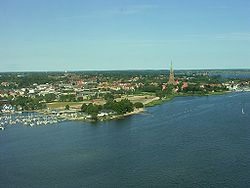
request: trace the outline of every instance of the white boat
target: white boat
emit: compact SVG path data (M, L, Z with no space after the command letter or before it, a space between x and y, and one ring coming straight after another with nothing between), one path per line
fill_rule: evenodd
M242 114L246 114L245 113L243 109L242 107Z
M4 130L5 128L1 126L0 125L0 130Z

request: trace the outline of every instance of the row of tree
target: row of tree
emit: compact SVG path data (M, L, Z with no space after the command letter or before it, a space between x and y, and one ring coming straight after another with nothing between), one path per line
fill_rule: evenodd
M208 93L212 91L217 92L223 91L227 91L228 89L224 86L215 86L205 85L202 87L198 84L189 84L188 87L187 87L184 89L183 90L184 93L202 94L204 94Z
M16 100L11 101L11 104L17 108L17 109L24 110L38 110L46 108L46 103L41 101L37 98L34 98L28 97L19 96L14 99Z
M122 99L121 101L109 100L103 105L98 105L90 103L88 104L83 104L81 107L81 112L84 112L92 116L93 119L96 119L99 112L103 110L111 111L119 115L121 115L134 111L134 108L143 108L144 105L140 102L137 102L133 104L130 100L126 99Z

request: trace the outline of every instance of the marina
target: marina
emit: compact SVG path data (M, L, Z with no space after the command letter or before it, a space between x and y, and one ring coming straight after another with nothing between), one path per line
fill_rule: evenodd
M34 126L44 126L58 123L64 121L64 119L55 115L47 115L36 113L23 113L19 114L19 113L17 114L2 114L0 117L0 129L3 130L4 130L7 125L20 125L33 127Z

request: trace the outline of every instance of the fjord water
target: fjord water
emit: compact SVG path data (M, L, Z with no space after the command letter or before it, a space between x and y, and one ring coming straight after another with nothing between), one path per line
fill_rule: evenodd
M100 122L93 124L81 122L65 122L49 126L39 127L7 126L6 130L0 132L0 187L44 187L109 187L218 187L250 187L250 92L239 92L219 96L197 97L180 97L162 105L149 108L144 114L135 115L121 120L105 122Z

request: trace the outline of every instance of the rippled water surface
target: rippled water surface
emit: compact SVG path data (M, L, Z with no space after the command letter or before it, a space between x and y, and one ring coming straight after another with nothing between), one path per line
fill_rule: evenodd
M121 120L92 124L81 122L65 122L54 125L39 127L7 126L6 130L0 132L0 187L16 187L20 188L35 187L52 187L64 188L73 187L178 187L250 187L250 92L240 92L220 96L198 97L182 97L176 98L172 101L159 106L148 108L144 114L135 115ZM244 112L242 115L242 107Z

